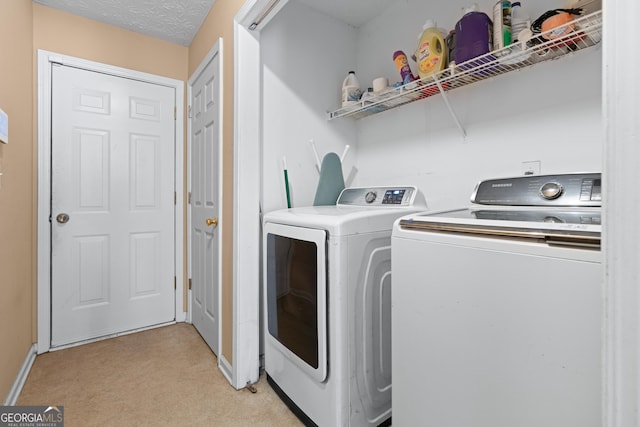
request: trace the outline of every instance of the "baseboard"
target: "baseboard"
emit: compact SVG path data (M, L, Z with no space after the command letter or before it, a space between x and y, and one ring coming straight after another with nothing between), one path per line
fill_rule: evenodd
M230 385L234 386L234 388L238 389L234 383L233 378L233 370L232 366L226 359L223 355L219 355L218 358L218 366L222 373L230 384Z
M35 360L37 352L37 348L36 344L32 344L26 355L25 359L11 388L4 402L4 406L14 406L16 403L24 385Z

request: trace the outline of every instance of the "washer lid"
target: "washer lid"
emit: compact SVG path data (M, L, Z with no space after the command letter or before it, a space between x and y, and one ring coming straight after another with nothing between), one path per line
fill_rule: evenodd
M475 220L484 220L501 222L499 224L506 227L510 224L542 223L542 227L545 224L565 224L570 227L574 225L588 225L601 226L601 209L597 208L545 208L499 207L490 208L472 207L472 208L438 214L434 214L433 217L443 216L460 219L463 222L469 223ZM528 224L528 226L533 226L540 227L540 224Z
M475 236L490 236L496 238L510 238L543 240L550 244L578 246L599 247L601 236L601 208L580 208L492 207L488 206L437 212L431 212L409 215L398 222L399 229Z

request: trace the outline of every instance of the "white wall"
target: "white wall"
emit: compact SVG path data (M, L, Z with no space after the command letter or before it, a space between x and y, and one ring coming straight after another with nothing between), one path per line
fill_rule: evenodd
M359 120L347 118L327 122L324 111L338 107L340 85L348 70L355 69L362 87L370 86L374 77L385 76L392 82L400 80L391 56L398 48L410 55L425 18L435 18L441 28L452 28L460 15L463 0L452 1L436 9L421 0L399 0L381 16L356 29L291 1L263 32L262 46L264 69L264 212L286 206L280 159L286 154L295 206L312 204L318 176L307 140L314 137L321 155L329 151L341 153L345 143L352 147L343 169L346 176L356 171L348 185L359 186L409 184L417 185L425 194L429 207L437 209L466 205L474 185L479 179L519 175L524 161L540 160L542 173L601 171L603 132L601 114L601 50L599 46L557 61L552 61L449 92L450 101L467 132L467 137L463 138L440 97L436 96ZM553 0L535 2L530 11L533 18L558 5ZM479 8L489 14L493 3L482 1Z
M321 160L329 152L335 152L341 155L347 143L352 146L343 166L346 181L354 162L355 156L356 127L353 121L328 122L326 112L339 106L341 84L348 71L355 68L356 30L294 1L287 4L261 33L261 49L263 64L263 212L287 207L281 159L286 155L293 207L313 205L319 174L315 167L315 159L308 140L314 140Z
M361 185L385 179L389 182L415 184L425 193L430 208L444 208L467 203L474 184L480 179L520 175L523 161L540 160L542 173L601 171L602 131L600 82L600 50L593 50L558 61L543 64L450 93L450 100L467 131L467 137L463 138L439 97L418 102L363 119L358 122L358 174L356 184Z

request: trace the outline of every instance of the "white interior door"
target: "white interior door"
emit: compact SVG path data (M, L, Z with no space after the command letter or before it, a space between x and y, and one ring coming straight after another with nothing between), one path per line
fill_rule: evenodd
M51 299L52 326L51 345L58 346L175 320L174 259L175 242L174 223L175 89L168 87L61 65L54 65L52 72L51 268L52 272Z
M192 322L214 353L218 354L219 331L220 283L219 255L220 237L218 222L220 208L219 204L220 142L220 56L218 50L214 54L196 74L191 86L190 104L191 108L190 120L191 192L190 200L191 272L191 296Z

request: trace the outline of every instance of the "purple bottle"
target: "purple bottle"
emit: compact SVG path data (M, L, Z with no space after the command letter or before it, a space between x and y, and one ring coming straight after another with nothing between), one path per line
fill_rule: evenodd
M455 27L456 42L455 49L455 61L458 66L463 63L477 57L485 54L491 51L493 26L491 19L485 13L477 11L477 4L473 4L464 10L465 14L457 23ZM483 58L483 60L474 61L461 67L463 69L471 68L485 62L490 62L493 58Z
M394 62L399 72L400 72L403 84L407 84L417 79L415 77L412 73L406 56L406 55L403 51L399 50L399 51L394 52L393 57Z

